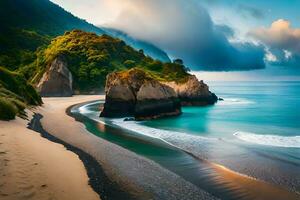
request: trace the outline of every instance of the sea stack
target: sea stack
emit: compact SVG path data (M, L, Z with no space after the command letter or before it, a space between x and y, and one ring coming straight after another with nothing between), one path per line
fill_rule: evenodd
M68 68L67 62L63 56L57 56L51 63L48 70L46 71L37 86L37 88L41 96L46 97L68 97L73 95L73 91L72 86L73 80L72 75Z
M106 100L100 115L102 117L133 117L137 120L161 118L161 117L181 115L181 105L177 94L174 89L154 79L144 71L140 69L135 68L125 71L110 73L107 77L105 89L106 96Z
M218 98L214 93L210 92L208 85L203 82L204 81L199 81L195 75L188 75L187 79L186 81L182 83L178 83L174 81L172 82L165 82L165 85L166 84L174 89L178 96L181 102L182 107L183 106L202 106L211 105L217 102Z

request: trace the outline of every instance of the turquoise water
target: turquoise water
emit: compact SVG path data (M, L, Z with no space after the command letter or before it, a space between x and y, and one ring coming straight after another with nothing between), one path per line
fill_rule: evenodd
M300 135L300 82L222 82L214 83L209 84L212 90L219 96L225 99L225 102L220 102L214 106L202 108L196 107L187 107L183 108L183 115L179 117L153 121L144 123L147 125L167 129L187 132L193 134L211 137L232 137L234 132L241 131L266 135L293 136Z
M168 168L201 187L206 187L200 180L193 177L193 173L201 176L195 169L200 166L195 161L176 149L181 149L198 158L222 165L232 170L273 184L280 185L293 191L300 192L300 87L300 82L209 82L211 90L224 99L213 106L205 107L185 107L181 116L150 121L138 122L125 122L121 119L100 119L98 110L99 102L87 105L74 110L74 113L78 113L88 118L83 120L88 130L101 137L151 159ZM162 145L167 143L169 147ZM214 194L219 192L212 190ZM205 189L210 190L213 186Z

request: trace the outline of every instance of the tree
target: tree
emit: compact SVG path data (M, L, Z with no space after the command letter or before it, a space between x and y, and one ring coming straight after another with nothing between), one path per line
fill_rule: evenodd
M140 54L144 55L144 51L145 50L141 49L139 51Z
M176 59L172 61L174 62L173 63L181 65L185 64L184 63L182 59Z

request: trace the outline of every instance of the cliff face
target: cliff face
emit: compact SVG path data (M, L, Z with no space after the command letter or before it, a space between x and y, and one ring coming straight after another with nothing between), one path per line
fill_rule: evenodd
M38 90L39 91L41 96L48 97L67 97L72 96L73 92L72 85L73 80L72 75L67 66L67 62L65 60L62 56L58 56L60 57L55 58L51 64L50 67L44 74L37 86Z
M106 100L100 116L103 117L120 117L133 116L137 119L150 119L168 116L179 115L181 112L181 107L176 92L170 87L159 82L148 75L142 70L137 69L133 69L125 72L117 72L109 74L107 78L105 92L106 90Z
M167 82L165 84L173 88L177 94L181 102L181 105L185 106L186 105L197 105L201 106L202 105L210 105L216 103L218 99L216 95L213 93L209 91L209 87L202 81L199 81L194 75L190 75L185 83Z

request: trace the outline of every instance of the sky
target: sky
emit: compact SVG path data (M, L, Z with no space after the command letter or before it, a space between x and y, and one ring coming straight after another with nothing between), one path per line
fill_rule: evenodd
M300 11L300 0L274 0L270 1L252 0L245 1L239 0L83 0L51 0L75 15L99 26L115 28L123 31L133 37L150 42L167 52L171 58L182 58L186 64L194 71L221 71L244 70L254 70L259 72L263 69L270 67L266 71L270 74L278 74L269 71L276 70L280 72L283 66L284 73L292 72L297 68L297 76L300 66Z

